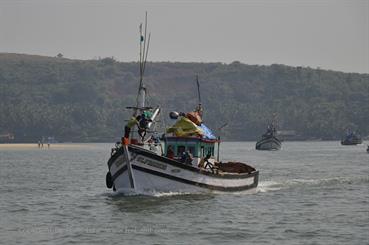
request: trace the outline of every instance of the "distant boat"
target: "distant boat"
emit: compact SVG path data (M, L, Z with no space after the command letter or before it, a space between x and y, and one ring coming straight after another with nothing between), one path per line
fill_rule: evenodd
M362 143L362 139L361 139L360 135L356 134L356 133L349 130L348 130L345 137L342 139L341 140L341 145L355 145L360 144Z
M0 134L0 143L9 143L13 141L14 141L14 135L11 133L8 133L4 134Z
M281 140L276 137L276 128L274 124L275 123L272 123L268 125L267 132L263 134L261 139L256 143L256 150L280 150L281 148Z

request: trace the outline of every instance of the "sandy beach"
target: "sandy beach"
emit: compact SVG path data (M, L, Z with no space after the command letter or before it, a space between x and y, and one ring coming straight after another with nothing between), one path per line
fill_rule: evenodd
M43 145L43 147L39 147L37 143L19 143L11 144L8 143L4 144L0 144L0 150L3 149L17 149L21 150L26 149L38 149L42 150L55 149L67 149L86 148L91 148L95 147L95 145L86 143L58 143L50 144L50 147L46 144Z

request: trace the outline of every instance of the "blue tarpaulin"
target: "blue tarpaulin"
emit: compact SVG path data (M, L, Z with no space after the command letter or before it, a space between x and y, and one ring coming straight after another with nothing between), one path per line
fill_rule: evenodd
M216 139L216 137L213 133L206 125L202 123L199 127L201 128L204 133L203 138L208 139Z

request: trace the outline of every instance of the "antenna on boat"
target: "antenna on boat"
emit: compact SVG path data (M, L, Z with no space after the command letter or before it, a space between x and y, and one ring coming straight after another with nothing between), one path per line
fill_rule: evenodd
M145 14L145 21L144 32L142 29L142 22L139 27L140 41L139 61L140 65L140 78L137 98L136 101L136 107L137 107L134 114L137 114L137 110L140 108L144 108L145 106L146 94L146 89L143 83L143 78L146 66L150 40L151 34L150 32L147 39L146 40L147 34L147 11Z
M199 82L198 75L196 75L196 79L198 92L198 100L200 106L201 104L201 99L200 86Z
M198 106L197 110L199 113L201 117L202 115L202 106L201 99L200 86L199 82L198 75L196 75L197 88L198 92Z
M273 113L272 122L271 123L273 128L276 129L278 127L277 122L278 124L277 117L278 116L277 113Z

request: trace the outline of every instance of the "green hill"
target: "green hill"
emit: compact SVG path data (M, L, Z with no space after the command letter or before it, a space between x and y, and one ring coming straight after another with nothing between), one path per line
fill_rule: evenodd
M200 77L202 102L205 110L204 119L208 126L215 129L225 123L229 125L221 131L224 139L231 140L254 140L262 134L273 113L278 114L279 130L293 130L300 139L339 139L347 126L364 135L369 135L369 74L345 73L341 72L281 65L262 66L245 64L234 62L230 64L216 63L182 63L156 62L147 64L145 83L148 89L150 103L163 106L162 121L168 124L172 123L167 115L171 110L184 111L192 110L197 104L196 74ZM132 62L128 63L118 62L111 58L96 60L77 60L29 55L1 53L0 58L0 134L11 133L15 135L15 140L25 142L37 141L43 136L52 136L61 141L98 141L113 142L120 138L126 119L129 115L125 107L134 104L138 85L138 63Z

